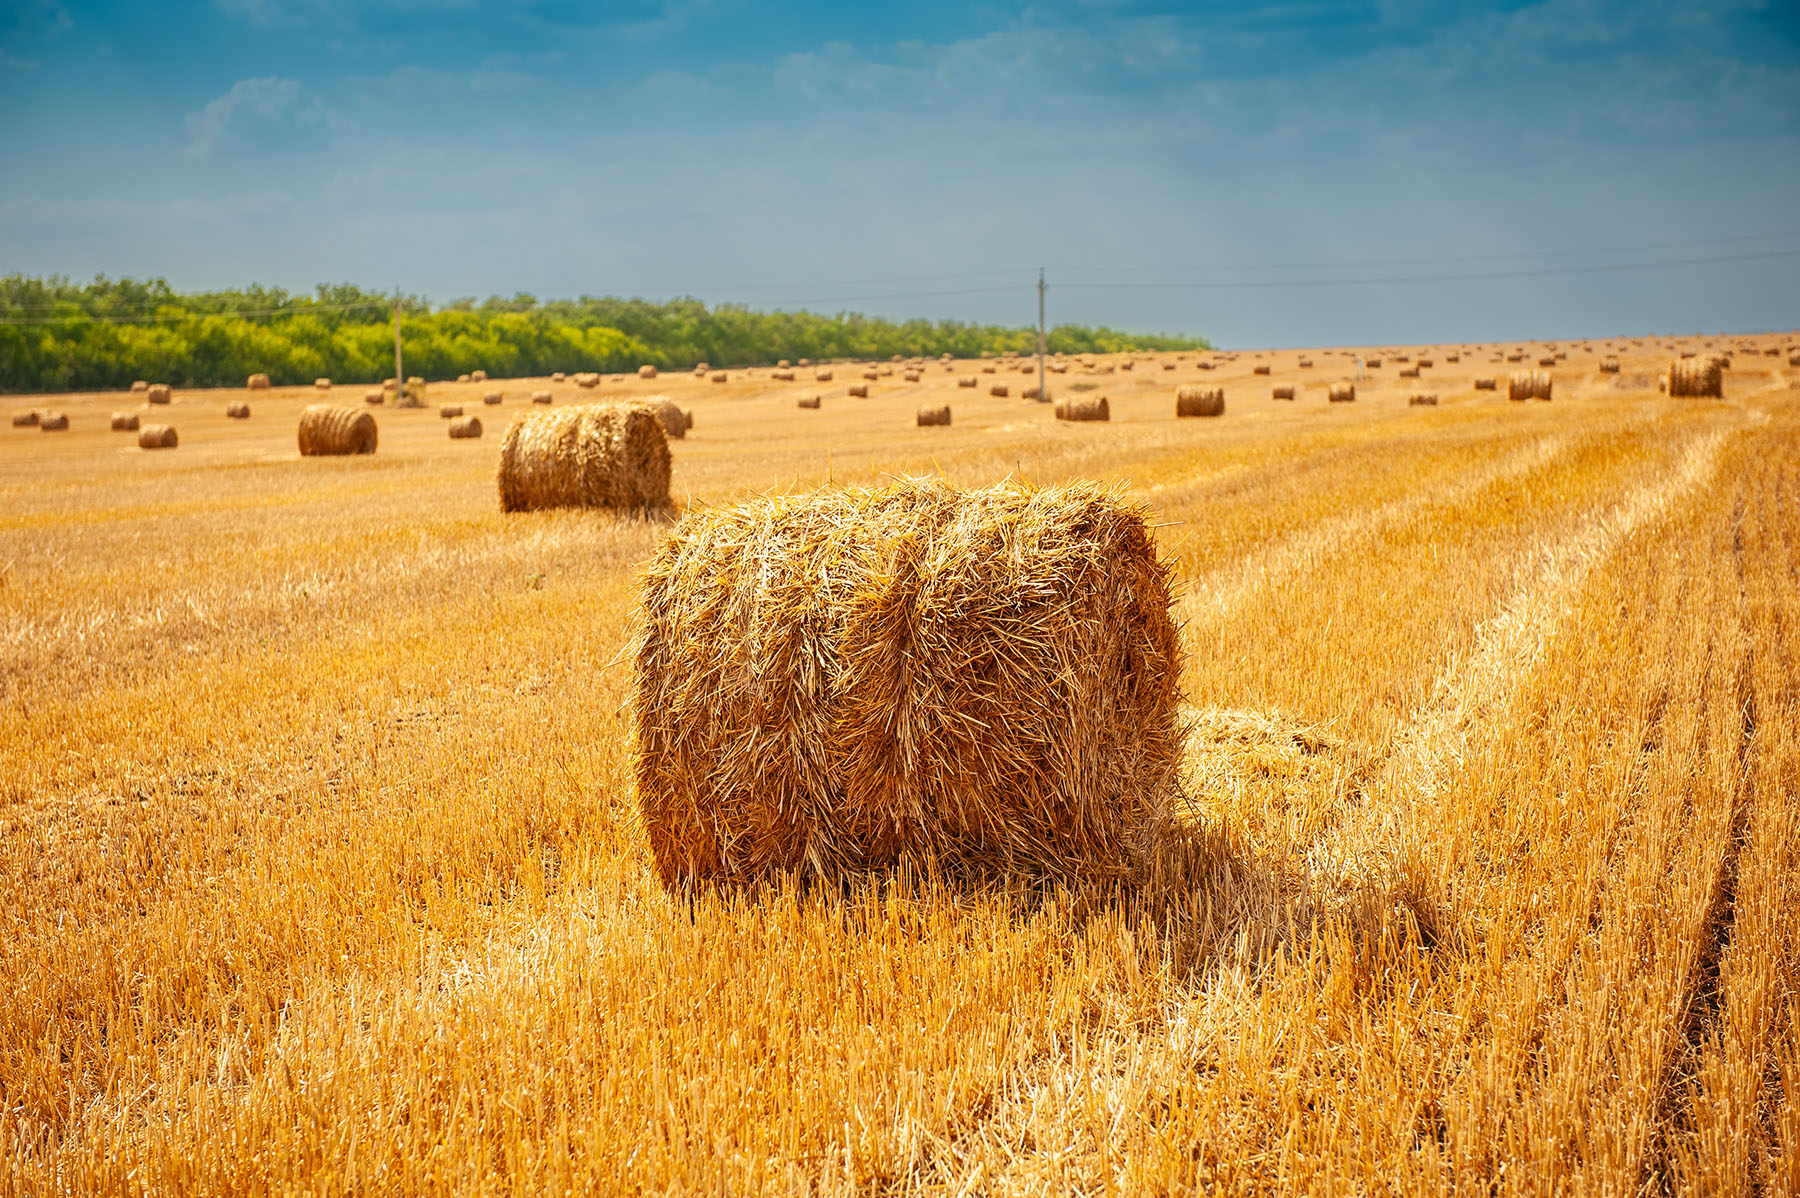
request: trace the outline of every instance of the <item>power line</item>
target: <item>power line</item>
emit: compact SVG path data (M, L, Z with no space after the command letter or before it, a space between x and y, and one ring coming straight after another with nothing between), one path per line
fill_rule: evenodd
M80 313L57 317L19 319L0 319L0 324L28 326L83 323L100 324L126 324L169 323L220 316L241 318L322 313L370 309L385 309L392 300L373 300L365 302L336 305L312 305L256 310L193 311L145 316L120 316Z

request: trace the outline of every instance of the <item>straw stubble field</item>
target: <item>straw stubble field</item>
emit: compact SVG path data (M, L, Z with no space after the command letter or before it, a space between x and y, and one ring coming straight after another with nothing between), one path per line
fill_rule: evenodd
M433 404L505 389L496 430L545 386L557 402L667 393L696 417L674 449L673 497L683 507L916 474L964 485L1092 479L1143 505L1174 571L1188 724L1183 821L1147 880L1053 887L914 864L870 882L673 900L658 884L634 801L630 666L639 574L670 526L569 510L501 515L492 477L501 437L451 442L434 411L380 411L380 450L368 458L300 459L293 428L313 389L258 391L249 421L226 419L227 393L181 392L157 418L180 428L179 448L152 454L106 426L121 396L56 397L70 431L14 428L0 445L0 894L0 1117L5 1187L32 1190L670 1189L721 1192L1375 1191L1797 1193L1800 1176L1800 420L1800 370L1740 351L1720 400L1666 399L1655 388L1669 348L1629 343L1568 351L1549 404L1472 390L1474 377L1508 373L1478 346L1427 371L1439 407L1410 407L1391 360L1359 381L1355 403L1327 405L1324 387L1358 372L1339 354L1183 355L1172 372L1110 358L1051 377L1052 394L1108 395L1110 423L1060 424L1039 404L956 388L973 363L929 364L919 384L879 375L867 400L758 373L607 380L593 393L538 380L431 387ZM1187 381L1226 389L1223 417L1176 421L1173 388ZM953 426L917 427L925 401L953 404Z

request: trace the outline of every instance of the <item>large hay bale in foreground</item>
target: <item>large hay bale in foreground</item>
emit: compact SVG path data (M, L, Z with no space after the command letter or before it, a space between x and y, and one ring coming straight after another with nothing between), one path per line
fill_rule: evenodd
M1549 401L1552 397L1553 384L1550 376L1542 371L1522 371L1513 373L1509 380L1509 399L1515 401L1534 399Z
M225 415L230 419L248 419L251 414L249 405L242 401L235 401L227 404Z
M1224 390L1220 388L1195 385L1184 385L1177 389L1177 417L1210 417L1222 415L1225 404Z
M1710 357L1703 359L1682 359L1670 363L1666 376L1666 391L1672 397L1700 397L1723 398L1723 369L1719 358Z
M39 425L40 415L37 410L27 410L25 411L15 411L12 416L12 426L17 427L35 427Z
M152 384L147 390L146 399L149 404L166 405L172 403L172 388L166 384Z
M1331 383L1328 389L1328 403L1349 403L1355 401L1356 394L1354 385L1347 382Z
M1177 702L1180 645L1170 613L1170 577L1139 512L1092 488L960 490L936 482L906 482L889 489L774 497L690 516L660 549L647 574L636 684L638 802L658 875L672 891L792 874L837 876L886 867L912 854L1069 878L1126 877L1135 871L1177 795L1181 742Z
M448 434L451 439L479 439L483 434L483 427L479 417L472 416L460 416L450 421L448 428Z
M1110 406L1107 396L1080 396L1065 398L1055 402L1053 413L1055 419L1063 421L1110 421Z
M172 425L150 424L142 427L138 435L138 444L141 449L151 450L178 447L178 433Z
M246 386L247 390L267 390L270 386L270 379L267 373L256 373L248 376Z
M298 448L302 456L326 456L372 454L377 450L378 428L373 415L362 409L335 405L315 404L307 407L301 414L298 427Z
M682 409L666 396L652 396L638 401L653 412L667 437L683 438L691 425L691 415Z
M921 406L917 412L917 425L921 427L930 426L949 426L951 422L951 407L947 404Z
M38 425L41 431L67 431L69 427L69 421L66 413L59 411L45 411L39 416Z
M502 512L561 507L602 507L650 513L669 510L670 455L664 430L653 410L639 403L585 405L524 414L509 428L503 441L497 477Z
M111 431L138 431L140 426L140 419L138 413L129 411L116 411L111 414L110 425Z

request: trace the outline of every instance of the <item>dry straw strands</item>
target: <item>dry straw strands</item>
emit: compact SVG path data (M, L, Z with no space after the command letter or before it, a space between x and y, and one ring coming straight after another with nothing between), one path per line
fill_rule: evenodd
M482 400L483 404L491 406L500 405L503 401L503 392L496 390L484 393Z
M248 419L251 414L249 406L245 401L235 401L228 404L226 408L226 417L232 419Z
M46 411L41 414L37 423L41 431L66 431L69 427L67 414L60 411Z
M267 390L270 386L270 379L268 373L255 373L248 376L246 386L247 390Z
M1515 401L1534 399L1549 401L1552 397L1553 384L1550 376L1542 371L1522 371L1513 373L1509 380L1509 399Z
M819 409L821 406L821 397L816 395L798 397L797 402L797 407L803 409Z
M503 512L560 507L602 507L655 515L669 511L670 456L666 435L654 412L642 403L590 404L522 416L506 431L496 478Z
M137 431L140 426L140 419L138 413L127 411L116 411L111 414L110 427L112 431ZM35 415L32 423L35 423ZM15 425L19 421L15 419Z
M152 384L147 391L147 402L160 405L170 404L172 400L172 390L168 384Z
M1408 402L1410 406L1438 406L1438 396L1434 393L1416 393L1409 396Z
M1110 405L1106 396L1079 396L1057 400L1054 407L1054 418L1063 421L1110 421Z
M138 437L138 444L141 449L149 450L154 449L175 448L178 444L177 430L171 425L152 424L141 427Z
M1209 417L1222 415L1225 405L1224 389L1192 385L1185 385L1178 388L1176 413L1178 417Z
M667 437L684 438L686 432L691 426L691 414L682 409L666 396L650 396L637 402L649 408L656 417Z
M1723 369L1721 361L1714 357L1689 359L1671 362L1666 373L1666 391L1672 397L1702 397L1723 398Z
M302 456L317 456L371 454L377 450L378 430L374 417L365 410L343 406L316 404L307 407L301 414L298 427L298 448Z
M921 406L917 411L916 422L919 427L934 426L949 426L951 422L951 407L947 404Z
M479 439L483 433L483 426L478 416L470 416L460 416L452 420L448 426L448 434L451 439Z
M1493 391L1497 390L1497 380L1493 377L1479 377L1474 380L1473 386L1475 390L1482 390Z
M638 369L637 374L640 379L653 379L657 377L657 367L652 364L643 364Z
M36 427L39 423L39 414L35 409L25 411L14 411L11 422L14 427ZM115 422L119 414L115 413ZM132 419L135 421L135 414Z
M889 489L772 497L691 517L661 547L646 579L636 685L638 802L659 877L672 890L759 880L781 873L835 877L885 867L915 855L1061 877L1104 878L1134 874L1173 805L1181 748L1177 703L1180 646L1169 612L1169 577L1139 512L1092 488L958 490L936 482L906 482Z
M1347 403L1355 401L1356 395L1354 384L1345 382L1330 384L1328 391L1328 403Z

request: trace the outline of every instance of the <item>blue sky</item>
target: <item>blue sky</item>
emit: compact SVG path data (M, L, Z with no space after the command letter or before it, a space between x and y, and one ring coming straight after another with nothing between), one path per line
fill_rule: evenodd
M1474 7L1423 0L1174 5L1105 0L895 6L696 0L581 5L567 0L165 0L0 0L0 273L162 276L179 288L348 281L446 300L457 296L618 294L1023 323L1035 318L1035 267L1049 268L1051 319L1203 334L1235 346L1794 328L1800 322L1800 12L1790 0L1690 5L1584 0Z

